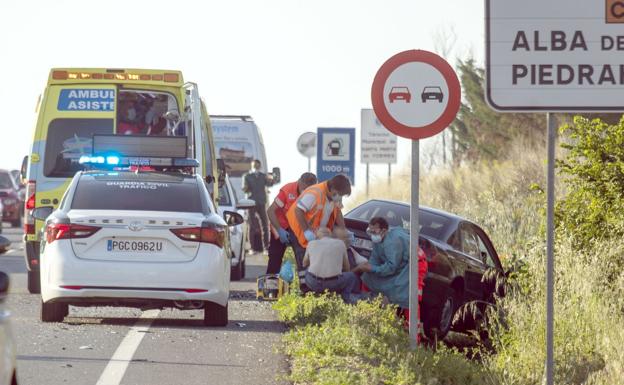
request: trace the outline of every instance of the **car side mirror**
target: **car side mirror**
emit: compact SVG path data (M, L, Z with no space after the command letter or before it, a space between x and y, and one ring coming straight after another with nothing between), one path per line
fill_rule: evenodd
M229 211L224 211L224 219L228 226L235 226L244 223L244 218L239 214L235 212Z
M279 184L281 180L281 171L279 167L274 167L272 170L272 182L275 186L275 184Z
M237 204L236 207L238 209L246 210L255 208L256 204L254 200L250 199L240 199Z
M32 214L32 215L35 219L44 221L45 220L51 215L54 210L54 208L50 206L44 206L33 209Z
M0 302L3 302L8 292L10 280L8 274L5 273L0 271Z

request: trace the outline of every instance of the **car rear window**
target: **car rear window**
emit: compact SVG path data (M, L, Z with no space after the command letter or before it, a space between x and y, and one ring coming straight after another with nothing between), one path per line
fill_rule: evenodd
M373 200L365 203L357 207L344 216L347 218L360 220L368 222L374 217L384 217L392 228L398 226L408 230L410 229L410 206L389 202L377 201ZM451 222L448 218L420 209L419 214L420 232L435 239L445 241L444 237Z
M108 210L170 211L175 212L203 212L202 207L199 187L194 183L182 183L166 181L116 180L107 179L103 180L84 178L79 181L71 203L71 209Z

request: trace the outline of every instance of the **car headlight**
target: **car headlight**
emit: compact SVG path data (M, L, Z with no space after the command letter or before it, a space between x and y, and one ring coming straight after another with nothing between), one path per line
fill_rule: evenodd
M17 203L17 200L12 198L6 198L8 199L4 199L3 202L4 205L13 205Z

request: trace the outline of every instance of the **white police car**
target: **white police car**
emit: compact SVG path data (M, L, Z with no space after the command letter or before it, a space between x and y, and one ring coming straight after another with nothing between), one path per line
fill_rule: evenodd
M68 305L81 306L132 306L144 308L176 307L182 309L204 309L204 324L210 326L223 326L227 324L230 271L229 236L227 228L244 222L242 216L234 212L225 211L222 217L218 215L205 184L200 176L181 173L175 167L164 171L143 171L139 168L135 171L122 170L110 171L82 171L77 173L71 182L57 210L51 213L52 207L40 207L33 211L34 218L46 220L41 250L41 321L46 322L60 322L68 313Z
M9 278L7 274L0 271L0 385L17 385L16 370L16 348L10 324L10 312L4 308L3 303L9 287Z
M245 277L245 269L248 238L248 221L244 221L243 223L230 227L231 263L231 280L239 280ZM219 188L219 194L218 201L220 214L224 215L225 211L235 211L242 215L245 215L244 210L255 208L255 202L250 199L238 199L235 190L231 184L229 177L226 175L224 183Z

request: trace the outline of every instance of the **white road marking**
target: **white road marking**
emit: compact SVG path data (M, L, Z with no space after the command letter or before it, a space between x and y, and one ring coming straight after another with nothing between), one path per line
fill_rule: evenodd
M119 385L121 382L129 364L132 360L133 356L146 333L149 329L154 319L158 317L160 310L150 310L143 312L136 324L132 327L115 352L99 379L96 385Z

